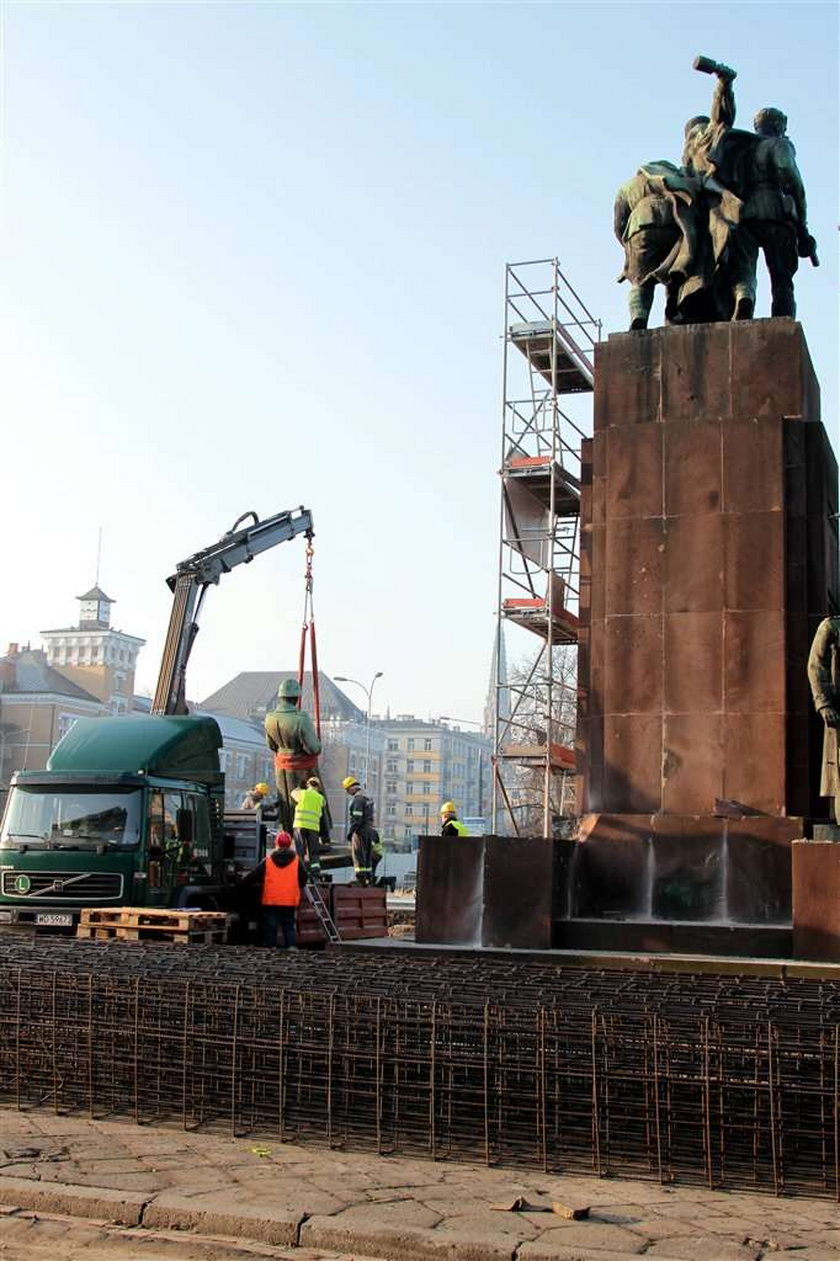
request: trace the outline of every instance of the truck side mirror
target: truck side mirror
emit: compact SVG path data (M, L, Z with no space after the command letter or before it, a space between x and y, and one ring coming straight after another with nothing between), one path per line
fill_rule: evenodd
M193 815L190 809L179 808L176 812L176 826L178 841L181 846L190 846L193 841Z

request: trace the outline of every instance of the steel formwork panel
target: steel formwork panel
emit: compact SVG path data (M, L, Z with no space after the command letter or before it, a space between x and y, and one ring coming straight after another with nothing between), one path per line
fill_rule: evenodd
M574 766L573 750L577 685L573 657L578 637L580 522L581 442L592 427L587 406L585 420L571 414L574 405L560 406L565 397L591 394L594 383L593 351L600 338L600 326L564 276L556 259L509 265L506 270L501 501L499 561L494 782L492 829L497 835L509 828L516 835L553 835L555 816L563 814L571 794L566 780ZM511 681L502 675L504 627L527 630L541 641L538 655L526 678ZM549 749L563 748L563 757L552 757Z

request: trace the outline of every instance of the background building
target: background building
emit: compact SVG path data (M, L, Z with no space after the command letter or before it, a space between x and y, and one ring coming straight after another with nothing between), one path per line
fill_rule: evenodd
M466 732L454 723L425 721L405 714L394 719L377 720L374 727L385 736L385 765L381 806L378 812L383 839L398 848L411 848L418 836L439 831L439 807L445 799L454 801L461 817L485 817L491 794L491 763L492 741L481 732Z

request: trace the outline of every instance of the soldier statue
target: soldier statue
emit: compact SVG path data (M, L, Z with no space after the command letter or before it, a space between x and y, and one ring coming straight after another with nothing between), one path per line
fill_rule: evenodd
M755 307L757 257L763 252L772 284L771 316L795 316L793 281L799 258L808 258L817 267L816 243L808 230L804 185L796 163L794 146L786 135L787 118L776 108L761 109L754 119L754 133L735 129L734 69L705 57L696 58L694 68L717 77L710 115L695 116L686 124L681 169L667 162L649 163L619 190L615 210L615 231L625 249L625 268L620 279L630 279L631 329L645 329L657 281L667 286L666 322L706 322L724 319L752 319Z
M807 668L814 704L824 723L823 757L820 790L820 795L833 798L833 818L840 822L840 767L838 763L838 728L840 724L840 662L837 657L840 646L840 617L831 616L824 619L818 627L811 646Z

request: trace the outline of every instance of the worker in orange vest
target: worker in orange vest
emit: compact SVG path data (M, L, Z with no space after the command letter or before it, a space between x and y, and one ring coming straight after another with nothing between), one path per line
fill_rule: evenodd
M296 949L296 916L302 889L307 884L308 874L306 867L295 852L291 835L285 831L280 831L276 834L273 851L245 878L244 883L259 883L261 887L261 897L263 944L269 947L278 946L278 930L282 928L283 946L288 949Z

